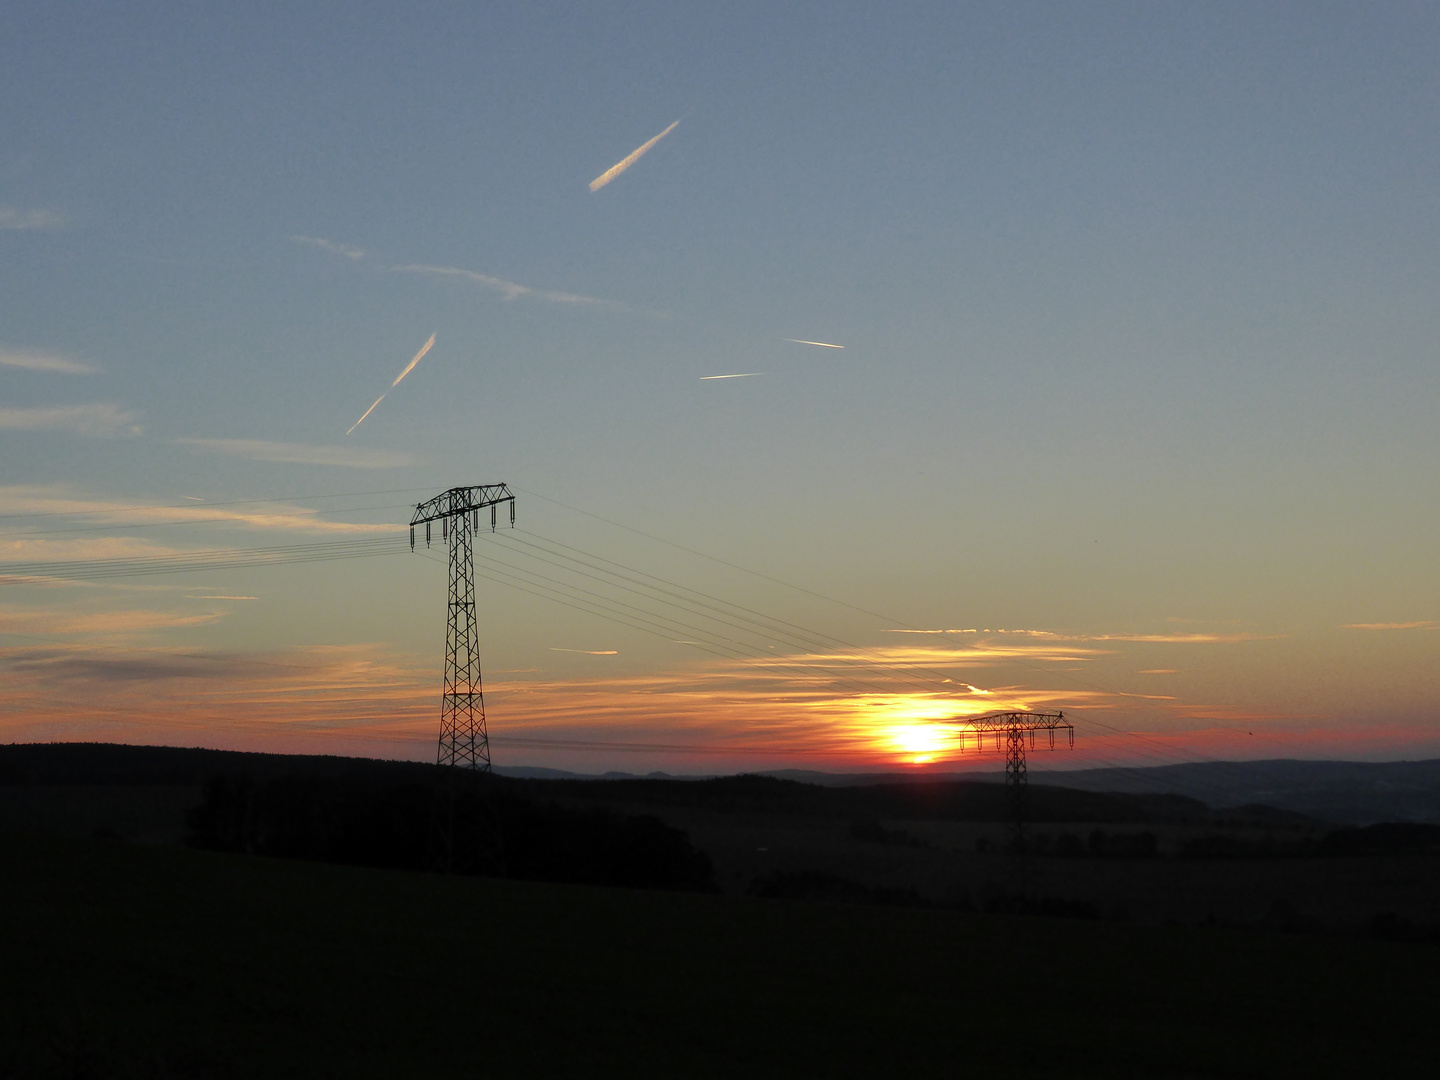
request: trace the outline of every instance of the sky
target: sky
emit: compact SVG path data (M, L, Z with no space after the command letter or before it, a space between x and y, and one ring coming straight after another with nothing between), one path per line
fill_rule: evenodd
M15 3L0 38L0 741L84 740L434 759L444 647L447 551L405 541L412 507L453 486L509 483L517 517L475 543L482 668L494 763L600 772L998 768L995 747L962 740L963 717L1001 709L1064 710L1076 743L1036 744L1031 769L1276 757L1388 760L1440 756L1440 424L1440 7L1419 3L767 4Z

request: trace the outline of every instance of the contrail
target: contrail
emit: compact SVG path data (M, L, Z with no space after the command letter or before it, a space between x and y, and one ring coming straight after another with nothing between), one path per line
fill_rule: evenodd
M346 433L348 435L365 420L383 400L385 396L409 374L434 345L437 336L433 332L430 337L408 364L394 380L391 387L381 395L374 402Z
M781 339L788 342L829 348L838 349L843 349L844 345L798 339Z
M652 147L675 128L680 121L676 120L661 132L643 144L615 165L590 182L589 187L592 192L597 191L609 183L636 162Z
M392 384L392 388L400 383L429 351L435 343L436 336L433 332L430 337L400 374L396 378Z
M585 650L555 647L550 647L549 651L558 651L563 652L597 656L607 656L618 655L618 650Z
M704 376L700 377L701 381L737 378L750 377L763 373L738 373L736 374L731 374Z
M381 395L364 413L346 433L348 435L368 417L388 393L388 389L387 392Z

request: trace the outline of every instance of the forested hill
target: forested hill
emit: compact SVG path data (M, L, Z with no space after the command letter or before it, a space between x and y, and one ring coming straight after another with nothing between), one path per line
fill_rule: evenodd
M583 778L546 779L495 776L497 786L525 798L640 808L674 807L793 816L927 820L1002 821L1012 813L1007 791L1000 784L972 780L942 780L829 786L792 779L749 775L693 780L666 778L587 779ZM294 777L373 784L433 784L438 772L433 765L372 759L82 743L0 745L0 786L90 786L201 787L219 776L244 776L255 782ZM1203 821L1212 813L1201 801L1178 794L1081 791L1040 784L1031 786L1029 812L1036 821L1113 822ZM1263 813L1231 809L1227 815Z

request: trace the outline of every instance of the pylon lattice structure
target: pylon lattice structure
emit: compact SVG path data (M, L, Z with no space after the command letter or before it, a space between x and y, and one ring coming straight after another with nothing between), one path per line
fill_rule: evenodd
M441 539L449 548L449 561L445 672L437 764L477 772L490 772L491 763L483 699L474 590L473 537L480 527L480 512L489 508L492 531L496 528L498 505L508 502L511 527L515 520L514 497L504 483L451 489L416 507L410 526L410 545L414 550L417 526L423 526L426 546L431 544L433 522L440 522Z
M982 750L984 738L994 737L997 752L1003 738L1006 755L1005 782L1011 798L1011 814L1007 826L1006 847L1022 859L1026 849L1028 814L1026 747L1027 736L1030 749L1034 749L1037 731L1048 732L1049 748L1054 750L1057 731L1064 730L1068 733L1069 746L1073 750L1075 741L1074 728L1061 712L1029 712L1017 711L992 713L973 717L955 717L951 722L959 725L960 751L964 751L969 734L974 734L977 750Z

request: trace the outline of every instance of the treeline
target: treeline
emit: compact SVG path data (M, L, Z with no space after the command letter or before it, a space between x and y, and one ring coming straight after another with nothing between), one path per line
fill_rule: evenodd
M414 781L397 782L309 775L290 775L258 779L246 773L218 775L205 785L202 800L187 816L189 845L203 849L406 870L442 869L531 880L672 890L707 891L715 888L710 858L691 844L686 834L651 815L621 813L602 807L577 807L524 797L501 777L471 777L455 786Z
M1360 827L1350 827L1333 830L1316 838L1308 837L1280 840L1267 836L1252 840L1226 834L1194 837L1181 845L1180 857L1194 859L1260 859L1307 856L1331 857L1400 854L1440 854L1440 825L1418 823L1392 822Z
M700 780L648 779L584 780L528 780L534 791L552 792L561 798L614 805L640 805L704 809L718 812L849 819L853 821L926 820L1002 823L1013 816L1012 792L1002 783L951 780L868 784L832 787L761 775L742 775ZM1156 822L1176 823L1213 821L1215 816L1202 802L1179 795L1136 795L1092 792L1033 784L1026 793L1031 820L1048 822L1127 823Z
M1413 854L1440 854L1440 825L1413 823L1383 823L1369 826L1336 829L1318 836L1278 837L1268 834L1252 838L1232 833L1203 834L1182 839L1174 851L1175 857L1188 860L1221 860ZM1158 838L1152 831L1116 832L1093 830L1084 838L1068 832L1057 835L1040 834L1030 837L1027 849L1030 854L1065 858L1150 859L1162 857ZM980 838L976 846L981 852L1000 851L1000 846L987 838ZM852 834L867 839L873 838L852 829Z
M497 777L534 800L612 807L628 813L642 807L703 809L717 812L866 820L942 820L1001 823L1013 814L1010 791L1001 783L949 780L864 784L837 788L756 774L698 780L666 779L529 779ZM249 775L259 783L299 775L378 785L427 784L435 766L409 762L323 756L282 755L198 749L69 743L0 745L0 785L149 785L200 786L216 774ZM1254 815L1260 807L1214 812L1197 800L1177 795L1142 795L1095 792L1035 784L1027 792L1032 821L1110 825L1153 823L1271 823Z

